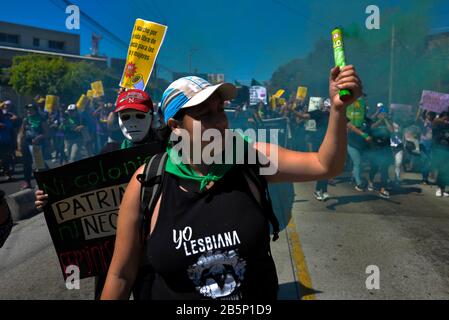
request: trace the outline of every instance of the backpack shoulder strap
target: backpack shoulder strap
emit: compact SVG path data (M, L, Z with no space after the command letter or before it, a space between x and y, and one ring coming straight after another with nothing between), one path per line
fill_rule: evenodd
M248 176L256 186L260 193L263 207L265 213L267 218L271 224L273 229L273 241L278 240L279 236L280 227L279 222L274 212L270 195L269 193L268 184L264 178L259 175L256 171L260 167L253 165L248 165L244 167L247 168L244 173L248 173Z
M148 233L151 220L155 206L160 195L165 174L165 165L167 158L167 153L165 152L153 156L145 165L143 174L139 174L137 178L141 184L140 199L141 236L142 241L144 241Z

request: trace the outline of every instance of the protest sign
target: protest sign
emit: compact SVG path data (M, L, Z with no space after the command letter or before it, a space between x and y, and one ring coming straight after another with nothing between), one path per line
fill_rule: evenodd
M150 77L155 62L166 33L167 26L152 22L140 19L136 19L130 42L125 68L120 82L120 86L126 88L144 90Z
M435 113L439 114L445 111L448 111L449 105L449 94L424 90L422 94L420 105L422 109L435 112Z
M58 106L59 102L59 97L54 95L47 95L45 99L45 110L50 113Z
M84 94L82 94L76 104L77 107L79 111L83 111L85 107L89 100L88 97Z
M307 95L308 88L306 87L298 87L296 97L297 100L304 100Z
M250 98L250 105L257 105L258 103L262 101L265 104L267 104L267 91L265 87L259 86L251 86L249 90Z
M103 86L102 81L98 81L91 83L91 87L93 92L93 96L96 98L104 96L104 90Z
M90 99L94 98L94 91L92 90L87 90L86 96Z
M281 96L285 93L285 90L281 89L277 91L274 95L274 97L278 99L282 97Z
M34 173L39 188L48 194L48 203L44 208L44 214L51 237L56 250L64 279L68 276L65 269L70 265L77 265L80 270L80 278L90 277L106 273L113 254L118 210L127 185L134 172L153 155L164 151L160 143L150 143L136 147L103 154L66 165L50 170Z
M309 101L308 112L313 112L313 111L321 109L321 107L324 103L324 99L320 97L310 97Z

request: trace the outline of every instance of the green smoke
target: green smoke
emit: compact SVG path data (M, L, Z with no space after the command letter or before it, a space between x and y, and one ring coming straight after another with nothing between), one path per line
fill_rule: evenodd
M432 40L430 25L430 12L436 1L403 1L396 7L381 7L381 21L380 30L368 30L365 26L366 15L360 13L365 3L357 6L357 14L361 17L360 22L342 24L345 40L346 63L355 65L364 84L364 90L367 95L368 105L373 106L378 102L389 103L391 55L393 53L393 62L392 103L410 104L415 106L419 104L422 90L449 92L449 37L438 44ZM333 64L332 53L332 43L330 37L318 40L310 54L305 57L300 57L279 68L273 75L271 81L272 88L285 88L290 93L294 93L298 84L308 86L310 94L323 96L327 95L327 81L329 70ZM329 25L329 35L333 27L338 24L338 17L328 21L323 25ZM393 25L395 42L392 47ZM356 14L354 9L348 15ZM323 12L324 16L330 12Z

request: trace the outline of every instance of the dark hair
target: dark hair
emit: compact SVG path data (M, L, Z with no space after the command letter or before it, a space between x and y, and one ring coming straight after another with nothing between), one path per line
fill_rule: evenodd
M173 118L178 121L182 121L184 117L186 112L185 109L180 109L174 116Z
M429 116L431 121L433 121L436 117L436 113L431 111L429 112L428 113L427 111L426 116Z
M447 111L443 111L445 112L440 113L439 117L441 118L449 116L449 112Z

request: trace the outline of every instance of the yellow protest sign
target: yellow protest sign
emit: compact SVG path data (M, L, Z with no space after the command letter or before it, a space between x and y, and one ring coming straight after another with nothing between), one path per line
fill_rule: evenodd
M152 22L140 19L136 19L128 51L124 72L119 86L126 88L144 90L147 84L149 79L160 48L164 40L167 28L167 26Z
M276 98L281 98L281 97L285 92L285 90L281 89L277 91L274 96Z
M304 100L306 98L308 89L307 87L298 87L297 92L296 99L300 100Z
M79 111L85 110L84 109L89 100L89 98L84 94L83 93L77 102L76 105Z
M91 83L91 87L93 92L93 97L100 97L104 96L104 90L103 86L102 81L98 81Z
M94 96L94 91L92 90L87 90L86 96L90 99L92 99Z
M54 95L47 95L45 99L45 110L50 113L58 106L59 102L59 97Z

